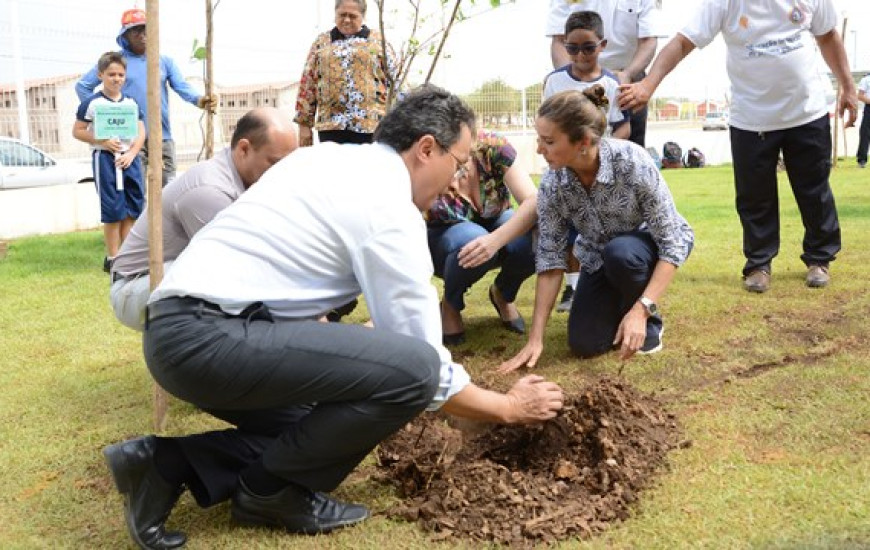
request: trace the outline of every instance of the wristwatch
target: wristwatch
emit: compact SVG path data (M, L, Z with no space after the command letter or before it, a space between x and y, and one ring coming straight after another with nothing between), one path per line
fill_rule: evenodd
M650 299L642 295L638 300L644 308L649 316L655 316L658 312L658 307L656 303Z

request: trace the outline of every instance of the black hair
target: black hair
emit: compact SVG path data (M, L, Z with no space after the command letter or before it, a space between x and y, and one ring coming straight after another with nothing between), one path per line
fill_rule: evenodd
M435 85L428 84L416 88L394 104L377 126L373 136L374 141L388 145L401 153L411 148L422 136L431 135L441 147L447 149L459 140L463 126L467 126L472 135L476 134L474 111L457 96Z
M234 149L241 139L247 139L256 150L268 142L270 125L269 120L255 109L244 114L237 122L236 127L233 133L230 145Z
M599 39L604 39L604 32L603 21L601 17L597 12L591 11L578 11L571 14L566 21L565 26L565 37L573 30L581 29L594 32Z

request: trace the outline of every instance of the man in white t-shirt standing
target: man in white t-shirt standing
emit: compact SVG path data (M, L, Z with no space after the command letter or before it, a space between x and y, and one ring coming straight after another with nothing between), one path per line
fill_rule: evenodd
M772 259L778 254L780 243L776 167L781 152L805 229L801 259L807 267L806 284L812 288L825 287L829 281L828 267L841 247L840 225L829 180L832 146L829 115L826 100L824 77L818 69L815 45L839 82L842 92L836 109L839 117L850 111L846 127L853 126L857 115L857 98L842 40L836 29L837 17L832 0L767 0L760 2L733 0L704 0L687 25L661 50L646 79L621 89L620 107L634 109L646 105L657 86L694 48L707 46L721 31L727 46L727 67L732 89L730 134L736 192L736 205L743 229L743 249L746 260L743 270L744 289L762 294L770 288Z
M601 51L598 61L602 67L615 74L622 85L640 80L655 55L658 37L667 36L661 22L661 0L551 0L546 26L546 34L551 37L551 56L554 70L572 63L564 45L565 24L569 14L579 11L594 11L602 17L606 47ZM631 129L630 140L645 147L647 111L645 107L632 114L630 121Z
M864 105L861 123L859 133L859 143L857 151L856 158L859 167L863 168L866 166L868 154L868 148L870 148L870 73L861 79L858 85L858 98Z

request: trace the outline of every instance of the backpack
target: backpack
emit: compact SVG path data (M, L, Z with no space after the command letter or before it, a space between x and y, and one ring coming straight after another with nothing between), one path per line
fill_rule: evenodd
M700 150L695 147L691 147L687 152L685 158L683 162L684 166L688 168L699 168L704 167L706 163L704 154Z
M678 168L682 167L682 150L678 144L671 141L669 141L663 144L662 164L662 168Z
M646 149L653 161L657 168L662 169L662 160L656 149L653 147L647 147Z

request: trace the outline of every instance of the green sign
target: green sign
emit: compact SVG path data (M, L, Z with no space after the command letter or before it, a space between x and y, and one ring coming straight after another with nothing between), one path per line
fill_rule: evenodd
M95 106L94 125L93 124L95 139L105 139L118 138L124 140L134 140L138 135L138 106L132 103L116 104L108 104L104 103Z

